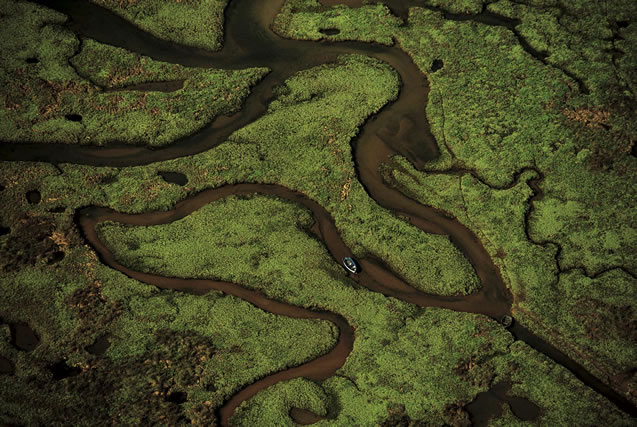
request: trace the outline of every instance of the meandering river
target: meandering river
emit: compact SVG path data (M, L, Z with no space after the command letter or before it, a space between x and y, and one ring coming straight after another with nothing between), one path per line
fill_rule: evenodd
M261 117L265 112L274 88L297 71L334 61L341 54L362 54L377 58L389 64L399 73L402 85L398 99L365 123L352 145L358 178L368 193L378 204L395 213L407 216L412 224L424 232L448 235L472 264L481 282L481 291L462 297L444 297L426 294L414 288L381 266L369 260L360 260L364 271L353 278L368 289L423 307L437 307L487 315L495 319L511 314L512 297L496 267L479 239L466 227L443 212L418 203L385 184L379 173L379 166L397 153L406 157L415 167L420 168L439 154L424 113L428 94L428 81L405 52L398 47L354 42L327 43L283 39L269 29L284 0L232 0L227 9L224 47L219 52L209 52L160 40L140 30L116 15L89 2L56 0L40 2L71 16L69 27L80 35L146 55L158 60L198 67L230 68L267 67L273 70L252 92L241 111L231 116L220 116L206 129L163 148L153 149L114 143L106 147L75 146L63 144L16 144L0 143L0 159L35 161L121 167L146 164L200 153L224 142L231 133ZM323 319L334 323L341 330L338 342L330 352L312 361L268 376L246 387L226 402L218 413L224 426L238 405L266 387L283 380L299 377L321 380L332 376L345 362L352 348L356 333L344 318L334 313L313 311L270 299L256 291L246 289L239 284L211 280L177 279L134 271L118 263L112 253L98 238L95 227L100 222L107 220L136 225L151 225L168 223L188 215L205 204L232 194L270 194L302 204L312 212L318 226L318 233L336 262L352 253L342 240L329 212L305 195L280 186L245 183L208 190L181 202L172 211L127 215L102 208L88 208L81 211L78 220L84 235L106 264L137 280L158 286L199 294L215 289L241 298L266 311L291 317ZM511 329L513 335L567 368L586 384L606 397L627 413L637 415L636 407L563 353L516 322ZM420 5L418 1L389 1L403 15L408 5Z

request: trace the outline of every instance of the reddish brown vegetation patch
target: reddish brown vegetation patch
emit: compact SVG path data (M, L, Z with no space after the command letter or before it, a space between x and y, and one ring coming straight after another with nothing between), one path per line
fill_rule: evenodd
M50 218L42 217L32 217L26 216L16 222L14 230L0 248L0 269L4 272L11 272L16 271L27 265L33 266L40 261L51 264L61 260L64 255L64 248L59 246L54 238L56 226ZM62 235L58 233L57 238Z
M87 341L107 330L111 324L123 311L123 305L118 301L107 300L102 294L100 281L94 281L90 286L76 291L71 295L67 302L76 311L80 324L73 332L73 337L71 340L76 351L81 351L91 344Z
M451 425L455 427L467 427L471 425L470 417L468 412L464 409L465 403L461 402L451 404L447 404L444 409L444 417L446 422Z
M413 420L407 415L405 405L392 405L387 408L388 413L388 417L384 421L379 424L380 427L393 427L397 426L402 427L423 427L427 425L423 421Z
M574 110L564 109L562 110L562 114L571 120L583 123L585 126L593 128L607 127L610 119L610 113L608 112L593 108L579 108Z
M637 342L637 319L634 314L633 308L627 305L617 306L594 299L588 298L580 298L576 303L577 310L574 314L575 318L582 324L589 338L593 340L597 340L612 337L630 342Z

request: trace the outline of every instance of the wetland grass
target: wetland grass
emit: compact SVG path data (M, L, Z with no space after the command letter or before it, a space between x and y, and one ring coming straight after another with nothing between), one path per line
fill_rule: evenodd
M468 294L480 287L472 267L447 237L426 234L376 204L357 180L350 146L363 122L397 97L400 79L385 62L350 54L332 63L298 72L277 89L264 116L234 133L225 143L197 155L128 168L18 162L0 162L0 269L0 400L6 403L0 422L30 424L76 421L137 423L215 423L217 409L238 390L271 373L316 358L334 346L336 331L331 323L274 316L236 298L214 292L198 297L141 284L103 265L77 231L76 210L95 204L133 213L169 210L179 201L210 188L242 182L279 184L305 194L329 211L343 239L357 257L381 258L394 272L424 291L446 295ZM612 385L634 400L634 345L635 276L634 184L634 125L627 114L634 99L634 13L627 2L613 2L607 15L578 1L560 8L499 1L486 9L521 22L513 29L449 20L443 12L413 7L405 26L383 5L324 8L314 1L288 0L273 27L284 37L399 43L432 83L426 114L443 155L420 172L399 156L383 172L384 179L413 199L448 212L473 231L494 260L513 295L515 318L601 377L614 374ZM123 262L142 270L186 277L211 276L234 280L283 302L341 313L356 329L354 349L337 375L320 382L300 378L274 385L242 404L232 421L238 425L252 425L257 421L291 425L294 407L313 411L331 425L393 425L436 421L458 426L470 420L465 406L496 383L512 382L510 395L540 406L538 422L552 426L577 423L628 425L630 419L556 363L523 343L486 316L415 306L363 289L347 278L311 230L312 218L302 206L273 197L250 196L217 201L175 223L154 227L102 226L103 236ZM3 56L1 80L24 85L6 89L2 139L99 144L108 140L166 143L240 107L249 90L268 71L264 68L230 71L193 69L159 62L88 40L80 42L61 25L63 16L27 3L2 0L4 29L23 37L4 37L15 55ZM224 2L95 1L128 18L145 8L134 22L161 38L212 50L220 48ZM113 107L122 113L102 142L88 138L100 122L98 112ZM482 10L481 2L436 0L421 3L470 16ZM26 322L40 341L30 352L13 345L13 325ZM160 109L159 118L178 120L164 111L170 103L184 119L178 127L161 129L164 140L154 132L152 105ZM174 92L114 91L149 82L173 82ZM509 426L521 422L506 405L490 423ZM102 355L86 351L107 334L110 345ZM212 22L205 34L188 32L203 18ZM164 181L162 172L178 173L183 186ZM186 23L184 30L170 32L176 22ZM39 203L29 203L32 192L40 194ZM525 51L521 37L537 54Z

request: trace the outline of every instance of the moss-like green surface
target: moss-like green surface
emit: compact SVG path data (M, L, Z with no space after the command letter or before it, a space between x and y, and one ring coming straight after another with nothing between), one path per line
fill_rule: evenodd
M427 235L381 208L370 198L356 179L350 146L351 139L366 116L377 111L396 93L397 85L396 76L387 65L379 61L356 56L341 58L335 66L320 67L300 73L288 81L279 98L271 103L267 115L233 134L230 139L234 144L226 146L230 152L234 147L241 152L256 150L264 160L246 177L245 181L274 182L300 191L317 201L332 214L346 244L363 257L367 252L383 260L411 283L428 292L447 295L469 293L477 288L477 280L470 265L455 247L451 245L447 237ZM220 150L222 157L227 156L226 152ZM427 258L429 263L418 262ZM340 114L347 109L348 115Z
M232 420L233 425L255 425L267 423L275 423L282 426L293 426L297 425L291 419L280 415L289 413L292 408L299 408L308 410L320 416L328 415L329 398L324 387L313 382L302 378L282 382L260 393L252 399L249 405L243 405L239 408Z
M0 66L0 84L3 88L1 97L5 106L0 112L0 140L12 142L57 142L61 143L102 145L112 142L154 146L165 145L200 130L217 116L237 111L249 94L250 87L258 82L268 71L263 68L231 71L194 69L160 62L90 40L81 43L72 32L58 25L64 21L64 17L56 12L28 3L3 0L2 4L6 14L1 16L0 35L5 41ZM127 86L143 83L183 80L183 86L171 92L125 90Z
M216 278L243 284L259 284L264 287L287 287L290 294L297 293L296 286L316 288L326 278L312 276L325 267L337 275L338 270L322 257L317 258L314 253L321 254L326 250L317 242L299 232L304 230L308 232L313 223L312 215L295 204L264 196L257 196L249 199L234 197L211 203L181 220L165 225L146 227L136 227L107 223L100 227L101 239L109 245L121 263L138 271L153 272L164 276L188 278Z
M25 216L15 232L25 236L18 241L2 239L2 261L15 261L4 266L0 289L0 314L3 324L27 323L40 338L40 343L33 352L18 351L9 343L10 337L4 334L0 343L0 354L14 363L15 375L0 375L1 422L11 423L19 419L24 424L47 424L111 422L126 424L153 422L176 423L188 418L206 425L214 421L214 409L244 386L265 375L316 357L333 346L337 333L328 322L291 319L266 313L239 299L212 292L202 297L160 290L127 278L100 264L94 253L80 243L80 237L70 225L68 215L42 214L16 209ZM65 253L63 261L52 264L37 254L27 258L28 251L46 242ZM111 345L104 355L89 355L86 348L103 335L108 335ZM61 362L78 371L67 378L52 379L51 366ZM172 401L170 395L185 393L186 404ZM13 250L19 250L22 257L14 256ZM24 411L26 401L30 410Z
M278 385L258 395L243 406L236 415L236 425L249 425L257 417L275 423L285 422L289 407L298 406L337 416L329 425L365 424L402 419L454 422L468 417L462 407L496 379L511 379L519 385L511 395L526 397L543 408L543 421L550 424L578 419L621 424L621 416L565 371L526 347L511 343L511 336L494 322L484 317L433 309L423 310L350 285L345 279L343 269L335 264L323 246L295 223L309 225L309 215L295 205L269 197L257 196L216 201L179 222L149 230L139 227L104 227L110 244L124 257L130 251L125 242L139 243L135 236L145 233L159 238L154 245L158 255L167 243L162 234L178 236L177 245L194 230L184 228L184 224L213 224L219 231L228 226L226 239L217 242L214 234L206 233L208 252L234 246L245 252L258 245L263 252L281 255L293 253L299 249L313 262L307 264L301 280L281 272L298 270L294 256L268 259L256 268L250 261L235 263L232 269L223 269L224 277L246 279L245 285L261 290L271 297L297 305L323 308L343 314L356 329L355 348L339 375L321 384L298 380L282 391ZM190 374L202 381L191 387L185 378L174 383L167 375L181 377L192 360L175 355L176 349L160 339L163 324L178 330L191 327L202 335L216 331L204 347L223 340L216 332L225 324L230 336L242 336L248 329L229 326L250 319L264 323L258 310L243 312L251 307L232 298L194 297L161 291L130 281L104 267L84 248L79 248L82 258L68 254L56 270L63 275L87 269L100 283L98 290L91 287L71 301L71 306L85 307L87 317L98 320L89 332L79 330L76 335L67 335L69 344L80 348L74 353L57 353L72 366L80 366L89 357L80 349L105 330L127 339L109 349L105 356L121 365L99 362L89 378L83 374L59 381L69 387L79 380L96 381L111 367L135 373L118 405L132 414L122 421L133 422L143 416L163 415L177 417L181 414L195 420L208 420L220 394L205 392L198 385L219 381L230 389L235 382L224 376L211 377L199 370ZM23 195L27 185L17 182L2 192L3 199L42 217L52 203L45 194L40 205L29 205ZM183 412L163 400L170 392L188 390L188 410ZM50 330L53 336L64 336L59 320L47 318L31 325L42 334ZM297 324L280 332L300 330L320 341L309 343L319 349L329 343L330 328L325 329L327 335L303 329ZM54 174L54 169L35 166L25 170L25 178L32 180ZM157 363L143 369L125 357L128 353ZM255 238L253 231L280 230L279 239ZM232 304L218 314L224 317L213 323L201 322L221 309L220 301ZM30 276L44 288L54 287L61 279L44 280L40 277ZM25 280L15 279L3 283L16 289L29 288ZM74 233L61 229L66 237L58 240L76 246ZM236 219L237 224L218 223L216 215L226 215ZM243 355L239 354L228 362L245 369ZM22 354L5 345L5 355L14 360ZM161 381L144 387L146 376L158 375ZM37 271L51 271L45 260L36 261ZM108 320L114 310L119 313L111 328ZM168 371L164 368L166 359L174 360ZM68 221L68 214L51 215ZM35 363L29 357L20 367ZM196 355L210 357L203 348ZM52 406L43 403L45 415ZM28 293L23 300L34 301ZM89 301L77 300L86 294ZM116 301L126 302L120 309ZM211 222L201 221L206 215ZM118 239L121 231L127 236ZM39 297L51 297L43 292Z
M109 9L135 24L135 25L159 38L181 44L196 47L212 50L220 50L223 42L224 12L229 0L129 0L125 1L113 0L91 0L92 2Z
M339 374L321 383L322 389L317 390L315 384L297 380L279 384L242 405L235 416L237 425L249 425L261 414L266 422L284 425L295 425L289 421L280 421L281 414L292 405L313 410L322 415L326 407L329 419L317 423L324 426L371 425L406 425L410 423L457 425L467 425L470 417L463 407L472 400L476 393L491 382L510 381L515 384L509 395L526 398L542 408L541 416L535 421L542 425L572 424L575 420L621 426L628 421L587 388L583 387L571 374L520 342L513 342L509 334L481 316L449 312L437 309L427 309L406 317L391 336L371 336L361 340ZM490 421L490 425L525 425L509 411L505 404L502 418Z
M357 39L363 41L374 41L387 45L393 44L393 32L401 23L400 19L392 15L388 8L381 3L372 4L353 9L346 6L333 7L326 11L317 0L287 1L273 23L274 30L288 37L314 40L327 39L331 41ZM339 29L339 34L327 36L318 30ZM368 28L375 28L374 32L369 32Z
M423 5L439 8L443 10L458 14L476 14L482 11L484 4L488 4L490 1L482 0L423 0Z
M434 174L421 176L417 182L412 179L417 172L404 173L400 168L409 168L405 160L399 160L401 167L392 171L390 179L416 200L433 205L451 213L475 231L501 270L516 299L514 310L521 321L527 322L543 332L552 334L551 340L559 340L564 351L602 377L606 370L613 375L624 376L629 372L637 354L631 343L634 338L630 319L637 306L634 278L620 269L614 269L594 278L588 277L581 268L560 275L556 261L557 249L555 245L539 245L528 239L525 233L525 218L532 192L526 181L535 176L535 172L527 172L521 176L518 184L508 189L494 190L467 174L463 176Z
M361 258L369 255L381 259L400 275L419 288L431 293L449 295L470 293L478 287L478 281L470 264L446 236L428 235L376 205L356 180L349 142L365 118L376 111L397 92L397 77L387 65L379 61L357 56L340 58L337 64L323 66L302 72L288 80L271 103L265 116L233 134L229 141L211 151L188 158L156 163L150 166L123 169L95 168L66 165L62 166L68 174L65 178L52 176L43 179L41 190L45 199L64 199L69 203L83 205L94 203L108 204L119 210L134 212L152 209L166 209L180 198L212 186L238 182L276 183L300 191L324 206L333 216L346 244ZM155 174L162 170L175 170L187 175L190 183L184 188L166 184ZM90 192L76 192L75 186L92 186L101 181L100 188ZM347 115L339 114L345 109L351 112Z
M489 26L467 21L458 22L444 19L442 13L424 8L411 8L407 26L393 29L395 39L427 76L432 86L426 113L443 155L426 167L432 172L424 175L411 168L404 159L397 159L398 169L387 168L387 179L414 199L450 212L477 234L501 270L514 295L519 318L602 378L615 375L630 393L635 391L635 379L631 375L635 356L626 319L634 309L637 238L633 205L635 194L634 120L629 117L634 109L635 49L626 41L634 39L635 3L618 1L603 7L575 1L565 5L550 2L516 2L500 1L489 4L487 10L519 21L514 32L503 26ZM384 41L390 26L380 25L371 27L358 26L346 33L348 39ZM478 13L483 6L452 2L426 2L425 6L435 6L454 13ZM525 183L538 173L527 172L508 190L516 174L524 168L535 168L541 175L541 196L532 200L533 190ZM311 27L297 25L292 17L288 25L277 28L290 37L312 39ZM483 182L467 174L435 173L450 169L472 170ZM519 37L547 58L537 58L520 44ZM315 20L326 19L330 12L313 10ZM287 1L288 6L313 9L294 0ZM354 10L343 9L340 13L356 20ZM588 328L582 327L582 319L587 319Z
M8 360L16 373L0 375L1 422L22 424L103 423L213 424L215 410L240 388L266 375L325 353L334 345L336 330L327 323L271 316L244 302L215 292L199 297L154 289L104 267L80 237L72 218L79 207L102 204L128 213L170 209L176 202L211 187L240 182L276 183L305 193L327 209L356 257L381 258L393 271L424 291L448 295L469 293L479 286L471 266L446 237L427 235L375 204L356 180L349 143L365 119L396 97L399 79L385 63L360 56L346 56L330 64L297 73L278 89L266 115L209 152L141 167L113 168L9 162L0 163L0 306L0 366ZM385 179L416 200L449 212L474 231L496 263L513 294L515 320L534 331L630 398L635 396L635 295L634 140L635 41L634 2L613 1L605 9L585 2L491 2L486 9L520 21L514 32L503 27L445 20L440 12L413 7L405 27L384 6L367 4L362 9L322 8L313 0L289 0L274 26L284 36L317 40L320 28L341 30L332 40L356 39L399 44L429 78L431 89L426 113L443 155L420 173L399 157L383 171ZM540 407L540 425L629 425L632 421L562 368L519 341L486 317L435 309L421 309L355 286L310 232L311 216L301 207L273 197L254 196L218 201L173 224L147 228L106 224L102 233L124 264L153 273L232 280L284 302L341 313L357 330L353 352L337 375L321 383L298 378L266 389L240 407L232 421L238 425L291 425L290 408L302 407L328 417L321 425L408 425L415 422L460 425L468 421L465 405L496 382L512 382L511 396L524 397ZM63 16L28 3L2 1L1 30L9 53L0 60L4 102L1 140L94 143L112 141L147 143L172 141L210 121L213 116L236 109L265 69L230 72L192 69L158 62L88 40L81 43L61 25ZM140 1L107 5L147 29L163 39L201 46L189 29L200 27L204 3ZM8 325L26 321L40 337L41 343L31 353L15 349ZM183 89L168 93L104 92L140 83L184 81ZM457 13L477 14L482 2L433 0L421 3ZM189 178L185 187L167 183L156 174L161 171L178 171ZM523 425L506 404L492 425ZM89 354L86 348L107 333L111 344L104 355ZM158 115L180 125L161 129L146 105L160 108ZM521 46L519 37L547 57L535 57ZM169 32L195 12L199 15L179 31ZM26 193L38 189L42 201L29 203ZM63 116L81 113L83 129ZM210 50L218 48L219 37L205 36ZM209 9L218 17L226 3L220 2ZM55 363L73 375L60 379ZM108 137L90 135L91 123ZM204 106L202 116L193 121L195 109ZM541 196L528 183L537 178ZM220 29L214 17L210 30Z
M325 37L331 40L358 40L370 42L376 42L389 45L393 44L393 36L402 22L399 18L393 16L388 8L381 2L374 4L363 4L358 8L352 8L342 5L338 5L327 8L323 7L318 0L286 0L281 10L274 21L273 30L288 38L317 40ZM334 29L339 30L339 34L328 36L320 33L319 29ZM369 25L370 18L374 21L374 25Z
M512 337L495 323L483 317L435 309L417 310L397 301L389 300L387 307L373 308L379 295L343 285L343 273L322 246L304 231L313 223L307 213L290 203L263 196L227 199L209 204L187 217L169 225L140 227L106 224L101 227L102 237L122 263L135 269L179 276L190 273L198 277L213 277L240 282L263 291L269 296L303 306L317 305L344 315L358 331L353 351L339 374L359 389L336 392L346 408L333 420L325 421L329 425L374 424L383 420L389 408L403 406L407 418L426 421L442 419L449 424L468 418L462 408L480 392L486 390L494 379L519 381L524 384L516 394L541 402L547 413L541 422L558 423L574 419L579 415L589 420L610 418L611 423L621 421L619 413L607 408L598 414L597 406L604 405L594 393L585 390L583 397L572 389L583 391L581 384L562 369L555 370L551 375L530 379L529 373L542 367L535 352L524 346L511 353ZM321 388L307 381L297 380L262 394L245 404L235 417L237 425L249 425L259 417L269 423L281 423L281 414L297 405L327 416L330 403ZM561 380L546 396L544 388L557 378ZM574 406L567 405L575 395L587 402ZM512 374L511 367L514 363L522 365L521 373ZM209 249L202 249L199 243L204 238ZM329 391L335 378L323 386ZM366 396L366 404L359 400Z
M135 212L147 210L165 209L187 195L207 187L237 180L254 180L258 170L251 169L260 162L262 166L285 160L273 152L268 164L258 158L263 150L253 150L257 142L249 143L247 139L241 139L234 143L220 146L213 152L205 153L189 158L160 163L145 167L119 169L61 165L59 170L51 166L19 163L3 163L1 182L4 188L0 193L2 201L13 208L3 213L3 224L11 225L11 231L3 238L3 268L25 275L33 268L47 272L52 268L59 269L61 274L75 274L85 263L82 258L77 258L67 253L64 259L64 267L56 263L51 268L48 264L47 254L61 250L65 252L78 245L78 239L71 223L73 210L81 206L92 204L108 205L124 211ZM174 384L169 381L166 388L145 388L145 378L156 375L154 370L141 369L137 367L138 359L167 358L174 349L157 350L157 330L163 325L176 327L170 320L185 327L195 322L193 317L181 318L169 301L179 298L192 302L195 298L166 292L166 298L153 298L149 295L133 298L133 307L125 304L117 318L127 318L129 322L119 326L105 326L98 322L90 333L84 330L68 338L69 343L79 348L75 353L69 353L65 347L56 348L57 357L65 360L70 367L82 366L87 356L82 348L104 331L124 329L119 334L134 341L134 345L125 340L116 343L115 338L107 356L111 355L121 366L107 360L102 362L100 370L91 371L90 381L100 382L99 377L110 369L139 370L137 380L131 382L123 395L108 395L107 400L117 398L123 408L132 411L130 417L123 421L131 422L145 415L141 409L147 406L149 412L161 415L166 411L175 416L183 413L174 405L162 403L165 397L173 391L187 390L188 401L192 401L193 410L186 413L191 419L207 419L228 390L234 389L256 371L252 370L233 378L226 378L220 383L227 386L222 393L211 395L200 390L186 387L183 383ZM388 326L396 323L391 317L392 305L385 307L385 297L343 285L343 269L326 256L324 247L305 234L297 231L298 241L292 248L282 248L286 253L301 249L305 259L315 259L320 261L315 269L308 272L308 283L299 289L299 279L289 275L267 286L268 293L273 297L303 306L321 306L335 310L344 301L349 301L351 313L357 313L356 323L360 328L371 331L380 337ZM319 83L308 92L302 79L291 80L287 88L281 91L279 99L271 104L272 111L287 111L291 114L294 106L314 93L319 94L309 103L314 106L305 113L309 116L318 114L325 105L318 102L329 95L336 94L329 101L340 98L342 103L351 102L345 94L331 89L336 85L347 85L353 89L360 87L359 101L377 103L383 101L370 95L383 94L383 90L372 93L362 85L364 73L370 73L377 79L384 76L386 82L391 83L393 76L387 67L376 61L370 61L355 57L342 60L339 67L329 66L310 71L304 75ZM346 152L349 145L348 132L354 132L343 125L337 127L338 122L330 121L320 129L330 135L327 140L323 139L327 152L342 162L339 176L352 176L351 160L345 164ZM27 243L27 248L16 254L11 252L23 229L15 227L26 215L38 218L54 218L62 225L47 228L39 243ZM335 206L344 205L346 213L352 208L344 203L350 201L353 193L359 198L365 193L359 188L344 193L341 185L335 185L329 192L317 184L331 163L327 163L315 180L303 180L300 189L308 193L320 191L324 200L332 200ZM256 278L249 264L239 265L235 272L235 277L249 278L245 286L256 286L262 283L273 282L272 278L276 273L277 263L273 262L265 272L271 271L270 278L265 274ZM406 235L422 241L422 236L415 229L390 215L367 201L372 213L400 226L394 230L406 230ZM186 188L166 183L156 175L159 170L174 170L184 172L190 180ZM317 341L308 347L312 351L322 351L333 339L332 331L328 327L327 334L315 331L305 333L314 337ZM289 217L281 219L276 227L288 227L303 218L307 221L310 216L291 204ZM48 332L40 325L45 324L56 333L63 335L58 329L59 320L49 318L55 315L50 312L48 317L31 325L43 336ZM3 287L12 293L1 298L9 304L15 291L23 286L24 281L16 282L13 275L3 278ZM282 177L294 177L303 166L295 161L278 167ZM123 285L121 279L107 285L103 284L102 289L113 289L113 304L127 300L118 287ZM52 404L42 404L43 409L29 420L38 420L61 408ZM37 204L30 204L25 195L28 190L40 190L42 201ZM307 144L308 135L314 138L318 130L305 123L305 137L297 140L299 144ZM282 357L277 359L280 363L288 364L298 363L307 356L291 353L287 361ZM31 358L16 367L20 369L29 364L43 366L59 359L51 357L44 362L38 362ZM453 250L447 239L436 238L422 247L426 252L431 245L444 245ZM235 212L225 212L231 218L243 217L250 225L250 218L242 208ZM22 384L15 393L7 397L17 405L16 397L27 392L28 385ZM23 354L6 345L7 355L11 361ZM185 358L175 368L175 375L191 363L191 359ZM38 376L43 385L47 383L47 370L41 367ZM125 287L139 286L143 295L149 292L149 287L133 283ZM255 238L244 229L238 234L240 238ZM124 278L99 265L94 267L107 272L120 279ZM257 376L262 375L276 364L262 367ZM282 134L293 136L300 130L293 128ZM77 405L75 398L70 398L65 407ZM94 300L85 304L91 306L102 299L93 295ZM155 397L149 401L141 398L147 392ZM460 266L469 264L456 253ZM468 269L469 277L460 283L475 281ZM71 414L81 413L86 406L80 406L76 412L69 410ZM254 218L251 223L257 227L262 218ZM44 285L51 284L51 280L38 279ZM73 379L63 379L64 383L75 384ZM90 379L79 374L76 381ZM349 224L343 212L341 223ZM34 310L33 305L26 305L25 310ZM237 359L232 359L237 366L243 363ZM284 271L294 270L288 263ZM198 308L206 302L192 303ZM338 146L332 139L336 137L340 138ZM369 296L361 303L362 293ZM282 140L281 151L288 141ZM49 213L51 209L62 212L53 214ZM109 412L99 416L107 417L113 414ZM321 294L330 299L321 301ZM95 314L91 311L88 316L91 320ZM445 281L441 280L440 285L449 286ZM155 324L165 318L167 323ZM311 172L309 160L305 166ZM377 230L383 231L382 225L377 225ZM42 252L41 242L47 242ZM60 387L60 383L51 383L54 387ZM143 327L150 318L150 326ZM282 179L270 178L276 183ZM197 371L198 378L205 374ZM30 253L32 257L25 257L24 253ZM351 82L361 82L355 87ZM63 242L70 240L67 248ZM246 312L245 317L255 317ZM50 394L59 393L56 388ZM132 401L140 401L139 407ZM30 318L25 312L23 319ZM17 317L8 321L21 320ZM350 80L343 80L345 74ZM49 299L51 295L41 294ZM377 244L383 251L387 249ZM457 290L448 287L453 293ZM334 108L340 108L336 102ZM292 328L303 332L301 328ZM394 231L394 236L401 236Z

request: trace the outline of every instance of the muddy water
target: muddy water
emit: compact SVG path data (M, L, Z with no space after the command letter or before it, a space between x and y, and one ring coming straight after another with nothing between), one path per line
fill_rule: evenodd
M300 193L281 186L257 184L236 184L205 191L191 198L178 202L173 210L132 215L118 213L106 208L87 208L80 212L80 226L84 235L98 253L104 263L137 280L160 287L201 294L213 289L237 296L267 311L292 317L321 319L333 322L340 330L339 342L328 354L305 364L270 375L250 385L232 397L220 410L221 425L226 425L237 406L261 390L283 380L301 377L318 380L329 378L343 365L353 346L354 331L344 318L334 313L316 312L271 300L259 292L248 290L236 284L221 281L176 279L134 271L118 263L111 251L100 241L95 226L102 221L113 221L131 225L144 226L166 224L183 218L209 203L231 195L260 194L274 195L301 204L312 212L319 234L337 263L345 256L351 256L352 252L343 242L331 216L323 207ZM445 307L459 311L477 312L494 316L502 315L493 307L499 307L496 301L490 304L483 290L469 297L448 298L425 294L400 281L388 271L370 261L362 260L363 272L351 278L372 290L423 306ZM293 412L302 419L309 419L306 411L300 410ZM471 306L471 298L476 298L481 301ZM500 309L507 309L505 304Z
M507 395L511 388L511 384L503 382L494 385L487 391L478 394L473 402L466 406L467 411L470 412L472 424L477 427L487 426L490 419L500 416L502 412L502 405L507 403L516 417L524 421L531 421L537 419L541 412L540 408L528 400L523 398Z
M0 356L0 374L7 375L13 375L15 372L15 367L12 361L4 357Z
M358 43L319 43L281 39L269 29L284 0L258 1L234 0L227 9L224 48L218 52L208 52L162 41L138 29L112 13L90 3L60 0L41 2L70 15L69 27L79 34L165 61L199 67L238 68L267 65L272 71L253 91L241 111L231 116L220 116L203 131L160 149L126 146L115 141L106 148L78 147L61 144L0 144L0 159L116 166L142 165L201 152L220 144L234 131L263 115L274 88L295 72L334 60L340 54L357 53L372 56L387 62L400 74L402 86L399 98L366 124L353 144L358 176L365 189L381 206L409 217L412 224L424 231L447 235L462 250L476 270L482 286L480 292L466 297L438 297L419 292L399 279L375 260L361 260L364 272L353 279L370 289L423 307L434 306L498 317L510 313L511 297L496 268L479 240L463 225L439 211L419 204L385 185L378 172L378 166L395 153L403 154L419 169L438 155L437 146L430 132L424 113L427 102L428 82L400 48ZM304 205L313 212L318 224L318 230L335 261L351 253L342 241L328 213L318 205L302 195L281 187L244 184L210 191L178 204L173 211L130 216L99 209L85 210L79 218L87 238L107 264L136 279L162 287L201 294L214 289L240 297L267 311L293 317L327 319L340 328L338 345L329 353L314 361L266 377L247 387L229 400L220 411L221 421L225 424L236 406L263 388L282 380L302 376L314 379L328 378L343 364L352 347L353 331L343 318L332 313L315 312L268 299L261 294L231 283L205 280L172 279L133 271L117 263L113 256L97 237L94 228L97 222L108 219L131 224L146 225L170 222L182 217L208 202L237 192L274 194ZM635 407L550 345L516 324L514 335L570 369L580 379L630 413L635 414ZM405 19L408 5L420 5L420 1L389 0L390 8ZM469 18L493 25L515 26L513 22L499 22L484 12L479 16ZM464 16L444 15L449 19L469 19Z
M272 97L272 90L297 71L333 61L341 54L363 54L375 57L388 63L400 74L403 85L401 100L394 104L396 126L405 130L411 128L420 132L428 132L428 127L423 115L426 99L427 80L416 68L407 54L398 48L352 42L322 43L282 39L270 30L270 24L283 4L283 0L253 2L244 0L232 1L226 12L228 25L223 49L218 52L208 52L161 41L141 31L113 13L89 2L76 2L67 0L41 2L69 15L71 28L81 35L147 55L160 60L190 66L228 68L267 67L273 70L253 90L239 113L219 116L204 130L164 147L151 149L143 146L132 146L119 141L110 141L107 147L74 146L67 144L0 144L0 160L20 160L83 164L99 166L127 166L142 165L192 155L210 149L226 140L232 132L254 121L265 113L267 103ZM421 158L426 158L431 148L394 139L392 147L418 165L422 165Z
M17 323L13 324L10 324L11 340L11 344L20 350L29 352L34 350L39 345L40 341L38 336L30 326L24 323Z
M96 339L94 343L86 347L85 348L88 353L95 355L102 355L107 351L110 346L110 338L108 334L105 334Z
M295 367L281 371L263 378L241 390L223 405L219 412L221 425L228 425L230 417L241 403L250 398L259 391L281 381L301 377L317 380L324 380L333 375L344 363L353 347L354 330L342 316L328 312L315 311L276 301L268 298L260 292L247 289L237 284L220 281L170 278L134 271L118 263L110 250L100 241L95 228L98 222L113 221L134 225L150 225L163 224L180 218L209 202L231 194L243 194L253 192L250 185L244 186L229 186L221 189L206 192L192 199L179 203L174 211L133 215L125 215L101 208L86 209L80 213L80 225L84 235L97 252L104 263L134 279L166 289L174 289L200 295L215 290L238 297L270 313L296 318L326 320L337 326L340 332L337 344L326 354L318 358Z
M181 186L185 186L188 182L187 176L181 173L177 172L163 171L159 171L158 174L164 181L175 184Z

